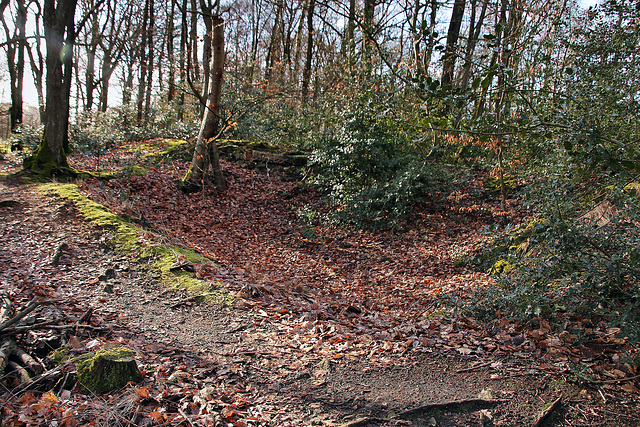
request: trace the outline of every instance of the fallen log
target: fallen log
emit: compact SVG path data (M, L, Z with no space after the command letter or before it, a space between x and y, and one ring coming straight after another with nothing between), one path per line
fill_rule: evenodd
M13 354L16 348L16 344L14 340L9 338L4 340L5 341L0 342L0 377L3 376L8 365L10 356Z
M0 324L4 323L12 318L14 314L14 307L9 295L7 291L0 291Z

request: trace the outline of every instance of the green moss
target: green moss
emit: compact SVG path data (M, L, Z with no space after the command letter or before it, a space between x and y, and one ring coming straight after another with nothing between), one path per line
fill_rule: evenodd
M576 398L579 397L581 389L580 387L574 384L568 382L561 379L552 379L548 385L550 389L555 390L562 393L563 395Z
M512 270L514 266L510 263L504 259L500 259L493 265L490 271L491 276L492 275L498 275L505 274Z
M157 269L161 275L161 280L166 286L183 288L193 293L200 293L205 291L210 295L212 300L230 302L230 296L221 292L218 297L209 286L195 277L191 273L183 271L170 272L171 266L180 255L193 263L210 262L210 260L189 249L165 245L150 245L139 237L146 235L146 230L135 226L116 215L103 206L85 197L79 193L76 185L72 184L49 183L40 185L39 189L43 194L55 196L72 201L81 214L93 224L113 231L113 238L111 242L115 249L128 254L138 260L147 259L153 259L152 268Z
M144 176L148 173L148 169L138 165L132 165L124 167L120 170L119 175L126 176L124 177L139 176Z
M54 361L58 364L65 362L69 359L69 353L68 349L64 348L60 348L52 353L48 356L49 359Z
M77 364L77 373L79 381L86 389L92 392L108 392L123 387L130 381L137 382L141 381L142 377L133 359L133 354L131 350L123 346L119 347L102 349L90 354L83 360Z
M499 178L488 176L482 179L484 187L487 191L496 192L501 192L501 183ZM512 176L504 175L504 183L506 191L510 192L516 189L520 186L517 176Z

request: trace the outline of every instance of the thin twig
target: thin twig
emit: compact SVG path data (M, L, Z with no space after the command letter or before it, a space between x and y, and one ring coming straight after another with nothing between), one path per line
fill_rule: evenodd
M590 381L590 383L595 384L609 384L613 383L624 382L634 380L640 378L640 375L635 375L637 376L614 379L606 380L594 381Z

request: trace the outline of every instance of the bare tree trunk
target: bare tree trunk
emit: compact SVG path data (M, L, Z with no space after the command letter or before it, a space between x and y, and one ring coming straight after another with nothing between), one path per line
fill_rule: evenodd
M137 108L137 122L139 126L144 123L144 106L147 70L150 67L147 59L147 45L149 34L148 29L149 25L150 5L151 0L145 0L145 3L143 13L143 18L141 28L142 38L140 50L140 69L138 83Z
M372 71L372 56L371 58L373 47L372 47L374 35L374 19L377 0L364 0L363 38L362 45L363 62L367 74Z
M307 18L307 31L308 33L305 66L303 71L302 90L302 102L305 103L307 102L308 91L311 74L311 70L313 55L313 33L314 35L313 23L315 4L315 0L310 0Z
M74 23L74 17L77 0L44 0L44 15L45 37L47 49L46 65L47 69L47 97L46 106L47 110L45 128L43 137L38 147L32 156L26 159L24 164L25 168L37 173L51 176L69 170L66 154L68 147L69 101L71 86L73 45L76 37Z
M146 123L149 121L151 109L151 100L153 79L154 63L154 45L153 41L154 37L155 19L155 11L154 0L149 0L149 15L148 38L147 42L148 50L148 62L146 82L145 99L144 122Z
M13 27L13 37L10 32L10 28L7 24L2 14L1 16L2 22L5 32L7 42L5 46L7 54L7 62L10 79L10 92L11 96L10 119L10 127L12 132L17 132L22 124L23 118L23 92L24 70L26 38L25 39L26 16L26 7L23 0L17 0L16 21ZM9 2L5 1L0 4L1 13L3 13Z
M455 0L447 36L447 41L443 61L441 84L444 86L452 83L454 72L456 58L455 51L459 34L465 7L465 0Z
M183 0L181 7L181 32L180 39L179 60L180 92L178 96L177 105L178 112L177 117L179 121L183 120L184 116L185 89L186 85L187 69L188 45L187 32L187 0Z
M220 126L220 115L221 93L225 58L224 47L224 20L217 16L213 16L213 48L211 89L208 95L207 107L201 123L190 170L181 182L180 189L188 193L200 191L211 182L217 192L226 190L226 183L223 176L219 160L216 141L221 133Z
M197 33L198 13L191 13L190 29L190 33L189 38L191 43L191 47L190 51L192 55L191 59L193 66L193 76L195 80L200 80L200 63L198 59L198 38ZM196 0L191 0L191 7L194 12L197 7ZM203 63L207 62L203 58ZM203 3L201 0L201 6Z
M171 102L174 100L176 88L175 89L176 81L176 72L174 50L174 43L173 41L175 29L174 25L175 13L175 0L170 0L170 9L168 19L168 23L166 35L167 51L167 59L169 66L167 101Z
M432 0L431 5L429 27L429 35L427 40L427 44L424 55L424 69L428 72L431 62L433 55L433 51L435 47L436 42L435 37L435 28L437 21L438 4L438 0Z

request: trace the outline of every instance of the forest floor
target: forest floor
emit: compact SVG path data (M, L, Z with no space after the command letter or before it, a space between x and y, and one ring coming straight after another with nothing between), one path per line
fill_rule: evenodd
M42 316L57 319L59 329L32 330L20 336L19 343L46 362L51 350L63 347L74 355L117 342L134 350L144 381L106 395L81 395L73 379L73 364L68 365L69 379L50 390L30 390L12 394L10 377L2 379L3 425L48 425L391 426L530 425L595 426L640 425L639 400L634 367L626 357L631 349L604 325L593 327L592 338L577 344L543 318L526 325L496 315L494 321L482 323L463 314L460 301L492 280L487 274L454 264L483 240L482 229L501 220L496 202L485 202L477 180L470 179L455 195L435 208L421 210L409 228L392 233L343 230L317 220L316 214L324 210L315 191L294 181L275 168L260 171L224 161L223 165L230 187L223 195L182 195L174 186L189 165L183 161L162 162L155 159L144 176L123 175L107 181L87 180L77 183L82 193L142 227L141 241L146 245L171 244L194 249L212 261L193 265L193 276L233 297L231 304L198 302L186 290L168 288L162 275L152 268L153 259L140 260L136 251L121 251L109 244L115 231L96 227L81 216L72 201L41 194L35 185L22 185L6 180L0 183L0 201L16 201L0 209L0 289L9 291L17 307L25 306L35 295L60 301L42 308ZM101 158L101 168L122 168L128 154L140 163L141 151L126 146ZM92 308L89 327L62 328L77 321ZM72 158L77 167L95 168L94 158ZM144 150L162 152L162 142L146 143ZM64 250L56 266L50 261L63 242ZM17 167L8 159L1 166L10 171ZM516 217L517 201L511 200L512 216Z

